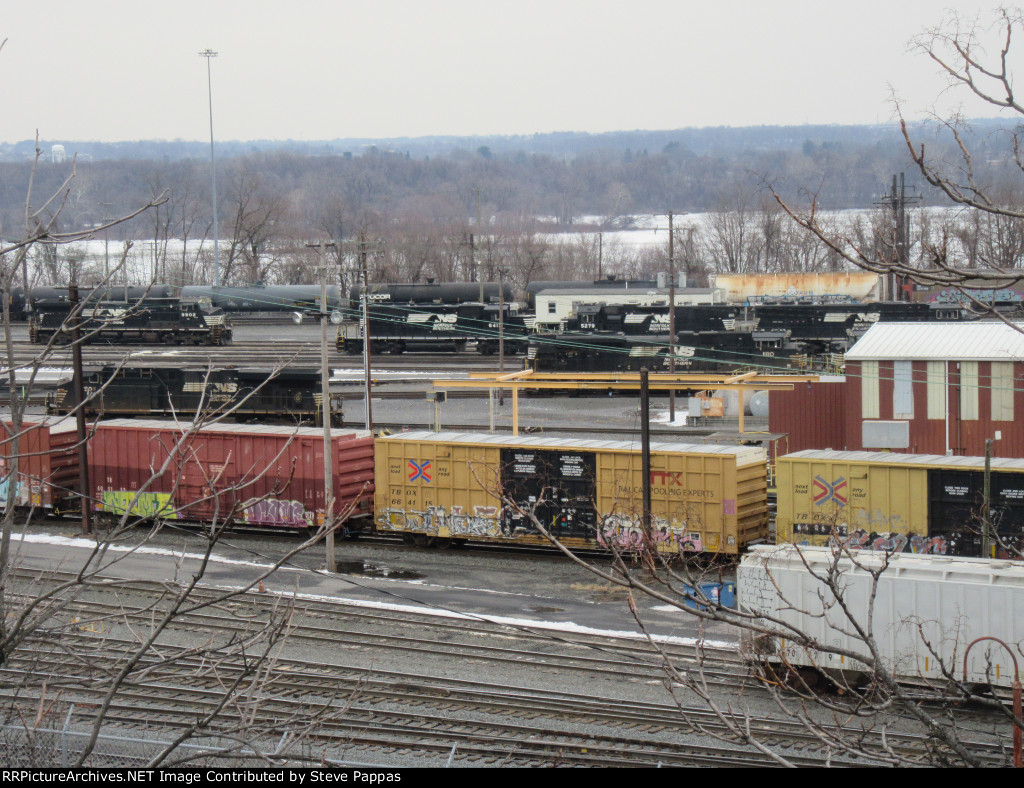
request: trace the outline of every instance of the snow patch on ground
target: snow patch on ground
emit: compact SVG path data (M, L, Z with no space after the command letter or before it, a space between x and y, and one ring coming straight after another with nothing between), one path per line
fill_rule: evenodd
M651 423L656 423L682 427L687 425L688 412L684 409L681 410L677 405L674 421L669 421L669 411L657 412L651 417Z
M580 625L570 621L547 621L500 616L469 614L421 605L406 605L348 598L344 596L272 591L268 589L267 593L301 600L331 602L359 607L456 619L485 621L489 623L514 627L540 629L635 640L646 639L643 635L636 632L600 629ZM93 540L80 537L65 537L52 534L12 534L12 541L16 541L95 550L97 543ZM185 559L200 560L204 558L202 554L159 548L125 545L104 545L108 552L173 556ZM703 645L716 648L736 648L737 643L686 637L654 635L651 639L656 642L677 645ZM270 564L234 559L213 555L209 559L211 563L251 567L263 570L270 569ZM230 590L244 590L250 586L231 586L219 585L214 587ZM320 572L326 576L347 582L344 576ZM392 580L417 585L422 585L422 581ZM288 567L282 567L283 571L307 571ZM375 577L375 582L387 579Z

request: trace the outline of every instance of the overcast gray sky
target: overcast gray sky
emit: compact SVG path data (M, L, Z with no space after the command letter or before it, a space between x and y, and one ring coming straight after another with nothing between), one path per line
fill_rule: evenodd
M953 8L968 16L993 8L995 2L906 0L710 0L524 0L497 2L493 0L291 0L182 0L161 4L131 0L51 0L43 4L8 1L0 15L0 37L9 39L0 56L0 141L11 142L40 135L47 140L209 139L206 60L197 53L209 47L220 53L212 62L215 134L219 139L308 139L663 129L691 126L884 122L891 118L890 84L916 113L925 110L943 86L926 57L907 53L907 41Z

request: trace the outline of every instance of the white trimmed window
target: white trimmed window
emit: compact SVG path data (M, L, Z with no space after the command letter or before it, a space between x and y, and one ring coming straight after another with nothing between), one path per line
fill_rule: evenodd
M1013 362L991 362L991 417L993 421L1014 421L1014 391L1015 383Z
M962 420L978 420L979 414L978 362L966 362L960 362L960 411Z
M863 361L861 365L862 407L862 419L880 419L879 370L879 361Z
M912 370L912 361L895 361L893 379L893 419L914 419L914 400Z
M946 415L946 397L945 362L939 361L928 361L927 366L927 376L926 380L927 396L927 419L944 419Z

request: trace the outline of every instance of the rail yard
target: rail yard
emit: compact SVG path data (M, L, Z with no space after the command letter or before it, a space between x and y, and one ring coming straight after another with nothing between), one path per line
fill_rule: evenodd
M928 762L930 742L909 723L896 724L883 735L868 722L859 727L857 752L837 758L827 740L779 712L770 694L741 659L721 624L702 631L685 614L643 610L663 654L652 651L630 620L621 595L561 561L535 563L524 577L520 559L462 556L433 551L423 561L385 551L377 572L324 576L308 556L268 579L265 591L222 597L242 576L238 563L258 564L271 543L238 538L224 547L227 563L215 564L206 586L193 597L198 606L217 604L178 618L161 645L160 660L147 659L126 698L109 715L124 743L145 728L151 740L189 728L198 711L215 713L219 730L230 730L243 709L218 709L221 684L241 677L228 666L213 666L197 681L198 662L186 652L200 640L228 641L234 635L256 632L285 609L291 622L287 648L275 659L273 679L251 701L278 738L286 720L313 706L323 711L312 745L312 762L416 766L633 766L762 765L774 762L739 741L726 722L682 685L665 694L665 659L681 670L697 670L719 701L744 705L752 727L784 762L799 765L884 765L893 761L890 750L911 761ZM175 575L177 558L169 555L136 556L110 575L129 577L144 571L151 586L77 599L7 672L14 680L23 669L64 671L55 635L67 628L92 657L54 685L77 709L65 735L83 736L103 693L90 687L92 680L132 653L132 630L150 621L164 594L160 582ZM984 713L961 713L972 751L986 764L1004 762L997 738L987 731ZM40 593L40 569L49 565L45 544L28 545L18 584L27 593ZM827 737L852 734L836 727L829 713L815 720ZM72 557L89 546L64 542L65 555ZM150 547L166 546L170 554L180 539L165 537ZM45 583L66 581L68 576L47 571ZM403 578L403 566L419 566L416 577ZM185 557L186 572L199 558ZM250 695L249 683L242 683L241 697ZM485 596L474 585L487 582ZM459 583L443 580L458 573Z
M739 16L716 6L610 9L555 2L509 12L379 4L187 9L165 18L21 5L0 39L4 62L15 57L0 156L0 782L403 783L460 780L449 768L1024 768L1024 129L1024 106L1011 88L1024 30L1024 10L957 0L929 21L914 9L830 8L814 14L750 3Z
M83 348L91 410L86 497L75 476L70 334L60 321L41 336L38 322L12 327L14 364L31 370L42 341L53 342L37 380L22 378L28 406L18 484L5 483L5 503L32 520L57 517L25 529L17 586L27 596L70 579L45 569L61 553L78 556L96 541L68 539L81 500L120 538L159 525L144 545L89 577L104 587L125 584L113 597L88 584L12 664L13 687L28 681L28 664L58 676L57 653L72 640L95 657L58 681L68 713L60 736L79 736L98 720L93 678L131 657L133 631L169 601L163 585L203 561L203 587L190 590L190 614L172 616L157 640L175 669L141 660L130 700L105 707L103 718L138 739L150 723L171 739L203 708L213 729L227 731L237 721L216 688L251 680L225 663L204 683L189 655L199 641L234 643L269 632L285 609L289 623L259 706L274 721L317 707L320 721L302 757L352 765L699 765L936 763L1002 764L1009 758L998 718L1014 669L989 648L968 682L957 683L954 665L902 666L886 692L926 710L928 721L946 715L968 734L937 733L923 717L896 720L872 699L887 652L860 653L854 645L817 655L830 633L792 633L779 610L758 597L772 582L734 567L778 538L825 563L865 551L897 568L904 552L932 570L956 558L950 573L1017 591L1018 575L978 570L994 556L1015 567L1022 535L1020 460L891 454L912 447L914 409L934 421L938 386L957 406L943 421L947 443L969 439L968 419L994 421L1014 445L1015 359L975 344L943 378L923 342L903 356L858 355L880 328L930 327L965 320L961 311L908 309L887 320L878 305L828 306L771 324L776 304L745 313L707 305L722 331L680 330L669 355L715 363L684 366L722 372L658 383L681 391L689 423L655 423L616 377L650 364L663 371L664 354L625 353L605 364L604 350L555 367L610 369L600 382L522 397L539 354L526 351L527 335L458 337L460 318L489 323L505 308L471 303L381 329L369 386L354 352L357 323L342 321L328 351L331 429L312 428L325 418L319 387L320 331L302 317L217 318L217 341L151 324L106 331L119 317L93 310L92 342ZM802 440L799 409L775 394L811 403L826 383L813 374L786 385L763 372L812 371L849 351L863 374L854 380L866 451L787 454L790 436ZM345 510L341 544L338 573L324 573L321 551L289 553L327 518L321 448L328 434L333 446L335 511ZM611 320L605 334L661 342L657 306L587 312L589 324ZM825 709L804 721L772 710L785 695L822 694L844 714L867 702L864 724L837 727ZM729 406L728 387L756 389L758 381L782 406L759 415ZM597 567L594 575L555 553L537 556L525 549L548 544L547 533ZM811 608L823 589L795 584L786 590L788 608ZM646 590L640 570L657 555L667 595ZM511 403L465 387L489 375L492 389L517 389ZM931 388L915 395L909 370L920 356ZM231 423L191 424L211 408L233 409ZM979 639L1015 636L994 617ZM988 708L967 709L978 689L996 693ZM558 331L574 359L578 324ZM746 731L721 706L743 705ZM981 582L969 579L965 607L992 603L970 596ZM314 309L294 292L278 307ZM490 545L493 551L421 549ZM663 415L670 405L662 393L652 410ZM843 597L824 570L824 591ZM807 328L799 344L790 344L796 324ZM371 404L375 435L362 429ZM759 638L748 638L753 610ZM500 348L506 378L495 374ZM977 516L983 495L989 522Z

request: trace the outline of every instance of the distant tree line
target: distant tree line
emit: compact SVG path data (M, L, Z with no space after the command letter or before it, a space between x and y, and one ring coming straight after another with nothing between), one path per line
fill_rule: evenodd
M540 278L585 278L603 273L646 276L666 268L667 246L642 249L604 245L592 232L629 228L634 214L677 212L677 264L699 283L711 272L836 270L847 265L839 254L792 223L779 208L772 193L797 202L810 198L823 210L865 209L843 219L842 231L883 254L890 222L878 206L894 172L909 169L906 143L898 128L857 127L795 127L709 131L635 132L607 135L549 135L545 138L474 138L474 151L448 139L448 153L427 155L369 145L357 152L277 149L218 159L218 200L223 282L315 282L314 256L305 243L322 237L338 241L337 253L351 281L364 258L374 282L506 278L521 286ZM80 231L166 192L168 201L117 229L127 239L144 239L147 259L133 268L134 279L157 278L177 284L212 281L212 226L209 161L203 157L168 157L52 163L44 156L34 175L39 194L58 189L73 167L78 167L59 219L62 231ZM973 216L920 212L917 235L943 245L951 259L976 268L993 263L1016 266L1024 249L1021 220ZM977 177L996 185L1012 183L1012 141L994 122L979 123L970 131ZM23 226L30 163L0 161L0 234ZM59 284L70 265L84 263L72 247L53 250L35 265L35 280ZM933 156L957 156L937 125L915 129ZM573 156L530 151L530 139L542 148L568 144L574 137L580 145ZM941 193L930 189L917 192L919 207L944 205ZM698 225L685 221L687 211L713 214ZM1008 185L997 192L1011 203L1020 196ZM570 240L553 238L554 232L578 234ZM175 151L187 143L163 143ZM645 147L617 147L629 141Z

